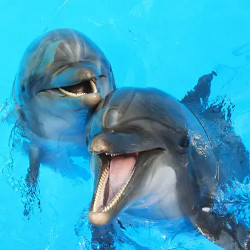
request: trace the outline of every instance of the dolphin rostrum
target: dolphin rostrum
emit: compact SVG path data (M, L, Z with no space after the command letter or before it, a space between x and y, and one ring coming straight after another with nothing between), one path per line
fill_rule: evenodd
M91 153L91 165L95 174L95 184L93 197L89 212L89 221L95 225L105 225L111 221L123 210L128 213L145 218L158 219L169 219L187 216L200 232L216 243L228 249L240 249L246 247L249 232L244 226L238 225L232 220L227 220L212 212L213 199L216 195L216 190L221 180L229 178L230 171L219 171L220 164L216 157L211 139L205 130L203 125L192 111L173 97L159 90L151 88L146 89L130 88L123 88L115 91L107 96L99 105L93 118L89 136L89 149ZM243 169L243 174L247 171Z
M39 166L41 162L58 161L55 159L66 157L73 155L82 155L86 147L86 134L88 130L88 124L94 110L98 103L108 94L115 89L114 79L111 67L101 50L90 40L84 35L77 31L69 29L60 29L49 32L32 43L28 48L22 60L19 71L16 77L13 88L15 104L20 118L19 125L24 130L24 136L30 141L29 145L30 165L27 180L30 183L36 183L39 171Z

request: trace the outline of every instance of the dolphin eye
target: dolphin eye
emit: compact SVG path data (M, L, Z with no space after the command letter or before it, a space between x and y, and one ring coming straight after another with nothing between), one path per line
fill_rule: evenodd
M109 109L104 113L103 118L103 123L104 127L109 128L110 128L117 125L118 115L119 115L118 111L114 108L111 108Z
M180 148L185 149L189 147L190 141L188 135L186 135L182 137L181 138L179 142L179 144Z

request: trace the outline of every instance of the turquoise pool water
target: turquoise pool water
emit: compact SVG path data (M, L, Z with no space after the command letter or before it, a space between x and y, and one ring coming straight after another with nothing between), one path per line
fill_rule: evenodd
M236 133L241 136L246 147L250 150L250 128L248 124L250 119L250 4L249 0L228 1L224 0L218 1L212 0L190 1L178 0L174 1L164 0L127 1L122 3L114 0L104 1L62 0L46 1L0 1L1 14L0 19L1 37L0 41L1 59L0 104L11 96L12 85L22 56L27 46L33 39L47 31L57 28L73 28L86 34L102 49L112 65L117 87L131 86L144 87L157 87L181 99L187 91L193 88L199 77L214 70L219 74L213 81L210 101L216 100L217 95L229 100L235 105L232 118ZM83 168L78 172L71 171L59 173L45 166L41 167L38 198L34 203L32 215L29 220L23 216L23 207L26 199L24 181L28 164L27 156L18 150L11 139L12 123L1 123L0 136L0 249L89 249L91 242L91 232L86 218L92 190L92 183L88 168L88 159L84 160L77 158L71 160ZM118 230L115 236L115 246L120 249L221 249L204 238L185 221L175 228L169 223L163 226L162 222L142 221L127 217L120 216L127 230L121 229L116 221L114 227ZM243 188L249 190L248 181ZM250 205L246 205L246 214L248 210ZM5 109L2 114L9 111Z

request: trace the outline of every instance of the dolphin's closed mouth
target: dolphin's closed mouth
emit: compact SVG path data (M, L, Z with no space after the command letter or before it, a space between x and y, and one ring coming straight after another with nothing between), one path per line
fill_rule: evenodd
M65 95L71 97L76 97L81 96L87 94L94 93L98 92L97 91L96 85L93 79L89 79L91 80L86 80L82 81L79 83L75 85L71 86L67 86L58 88L59 91Z
M93 200L92 208L92 212L97 213L106 213L114 209L122 197L126 188L130 181L135 171L135 168L139 153L132 153L120 154L116 155L103 153L99 155L102 162L102 172L96 189L96 193Z

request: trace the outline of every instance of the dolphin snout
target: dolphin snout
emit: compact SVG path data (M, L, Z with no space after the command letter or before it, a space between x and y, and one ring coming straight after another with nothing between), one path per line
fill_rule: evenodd
M98 154L104 152L111 152L111 147L112 149L110 142L107 140L108 139L102 136L98 136L94 138L90 146L90 151L91 151Z

